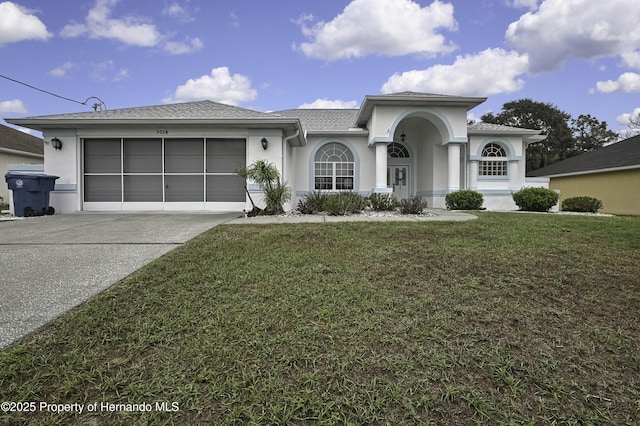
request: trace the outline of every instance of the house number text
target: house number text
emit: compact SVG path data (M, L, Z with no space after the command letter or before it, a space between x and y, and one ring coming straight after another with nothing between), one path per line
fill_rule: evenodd
M166 135L168 134L168 130L160 129L159 128L156 132L156 134L161 135Z

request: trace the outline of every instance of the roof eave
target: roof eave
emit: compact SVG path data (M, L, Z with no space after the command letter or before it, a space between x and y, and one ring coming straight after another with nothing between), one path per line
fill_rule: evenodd
M370 117L374 107L378 105L401 106L462 106L469 110L485 102L487 97L437 96L432 97L426 96L422 97L410 96L395 96L391 97L387 95L366 95L356 118L356 125L365 125Z
M603 173L624 171L627 170L640 169L640 164L635 165L623 166L617 167L613 167L598 169L580 170L563 172L561 173L555 173L533 176L534 177L543 177L554 178L575 176L591 174Z
M258 128L270 128L288 126L299 128L301 131L301 125L299 119L282 119L278 118L270 119L232 119L198 118L155 118L147 119L143 118L125 119L69 119L23 118L7 118L5 121L12 124L36 130L67 128L86 128L104 125L113 126L122 126L177 125L207 125Z
M369 135L369 131L366 129L358 129L354 130L311 130L306 132L307 135L312 136L361 136L366 137Z

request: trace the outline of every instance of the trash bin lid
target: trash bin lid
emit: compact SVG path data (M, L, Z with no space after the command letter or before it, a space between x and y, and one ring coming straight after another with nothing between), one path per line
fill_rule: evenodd
M42 178L57 179L60 177L59 176L44 174L46 173L30 172L7 172L9 173L5 174L5 179L12 178Z

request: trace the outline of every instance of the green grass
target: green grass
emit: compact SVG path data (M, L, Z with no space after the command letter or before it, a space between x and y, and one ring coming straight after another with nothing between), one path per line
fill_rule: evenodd
M133 403L178 402L178 412L18 413L0 413L0 421L9 424L337 424L492 424L556 424L640 424L640 217L600 217L483 213L478 220L460 223L359 223L223 226L213 229L158 260L0 354L0 401L43 401L51 403Z

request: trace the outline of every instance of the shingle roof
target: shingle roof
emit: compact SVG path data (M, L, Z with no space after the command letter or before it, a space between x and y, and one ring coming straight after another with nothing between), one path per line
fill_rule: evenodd
M356 128L355 119L359 109L291 109L289 110L277 111L272 113L287 118L295 118L299 119L304 130L308 132L321 131L346 131L350 128Z
M85 112L29 117L29 119L66 120L70 119L75 120L129 119L133 120L140 119L238 119L273 118L273 114L266 113L206 100L201 101L171 104L127 108Z
M4 125L0 125L0 148L8 149L30 153L35 154L43 155L44 150L43 145L43 140L39 138Z
M602 170L636 166L640 167L640 134L622 141L552 164L548 166L529 173L528 176L550 176Z

